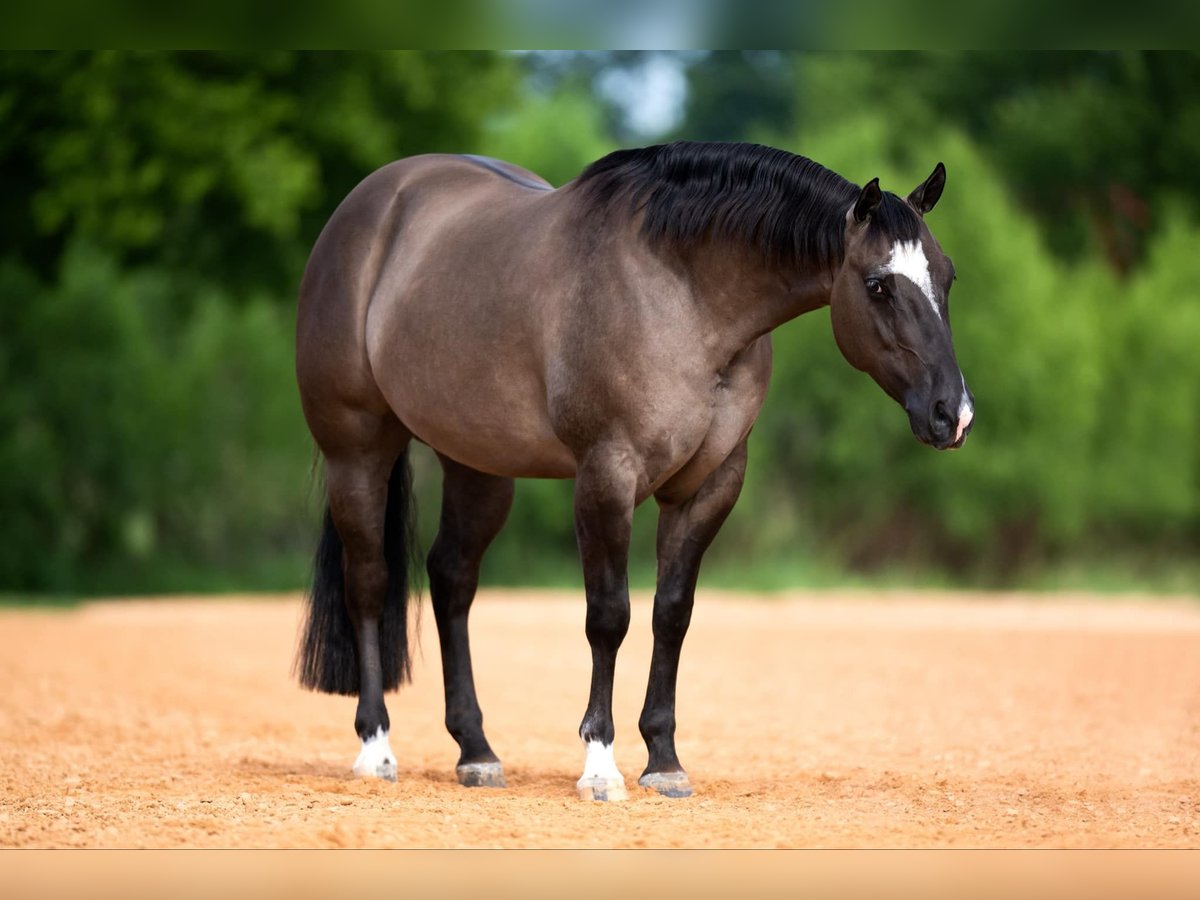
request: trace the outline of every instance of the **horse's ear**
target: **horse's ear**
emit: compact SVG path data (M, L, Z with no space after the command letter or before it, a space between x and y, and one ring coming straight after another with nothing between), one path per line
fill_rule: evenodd
M860 224L866 221L874 212L882 200L882 194L879 184L879 180L877 176L864 185L854 207L853 214L855 221Z
M946 171L942 163L938 162L932 173L925 181L911 192L907 199L910 205L922 216L934 208L942 193L945 185Z

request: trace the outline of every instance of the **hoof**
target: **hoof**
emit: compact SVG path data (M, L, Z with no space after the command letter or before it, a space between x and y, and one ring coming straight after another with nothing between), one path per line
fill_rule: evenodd
M582 778L577 782L577 790L581 800L608 802L621 801L629 799L623 779L610 779L598 777Z
M456 769L456 774L459 784L466 787L479 787L502 788L506 786L501 762L478 762L458 765Z
M360 778L376 778L392 782L397 782L397 767L395 762L385 762L378 763L373 766L364 766L356 765L353 770L354 775Z
M639 780L639 785L656 791L661 795L672 798L683 798L691 796L693 792L687 775L683 772L677 772L663 773L655 772L643 774Z

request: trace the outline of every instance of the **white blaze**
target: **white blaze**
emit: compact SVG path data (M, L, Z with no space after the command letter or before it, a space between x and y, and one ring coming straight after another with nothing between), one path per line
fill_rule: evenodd
M899 241L893 244L885 273L890 274L903 275L915 284L922 292L939 319L942 317L934 292L928 262L921 244L918 240L907 242ZM964 379L962 382L962 391L959 408L955 442L959 441L973 420L973 406L969 398Z
M903 275L918 286L938 317L942 317L935 298L927 259L920 240L908 242L897 242L893 245L887 267L885 271L889 274Z

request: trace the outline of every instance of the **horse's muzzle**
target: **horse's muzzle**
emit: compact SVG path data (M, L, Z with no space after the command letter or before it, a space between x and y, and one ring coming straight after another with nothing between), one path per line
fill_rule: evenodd
M950 401L940 399L935 401L925 414L917 413L906 403L906 410L909 414L910 426L916 439L922 443L940 450L956 449L962 446L973 427L974 421L973 403L964 396ZM917 409L921 409L925 404L913 404Z

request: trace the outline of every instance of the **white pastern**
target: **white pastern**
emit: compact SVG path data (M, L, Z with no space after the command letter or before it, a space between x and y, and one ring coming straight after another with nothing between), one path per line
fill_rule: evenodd
M961 439L967 427L969 427L973 419L973 406L970 400L964 379L961 384L963 389L958 412L958 421L955 442Z
M584 782L593 779L601 779L605 781L612 781L623 782L623 778L616 765L612 744L606 745L598 741L589 741L586 746L586 754L585 769L580 781Z
M937 316L941 319L941 313L934 295L928 262L919 240L908 242L896 242L893 246L886 271L891 274L903 275L919 287Z
M360 753L353 767L354 775L369 777L386 777L386 773L390 767L392 780L397 761L390 747L387 732L380 726L375 735L363 741Z

